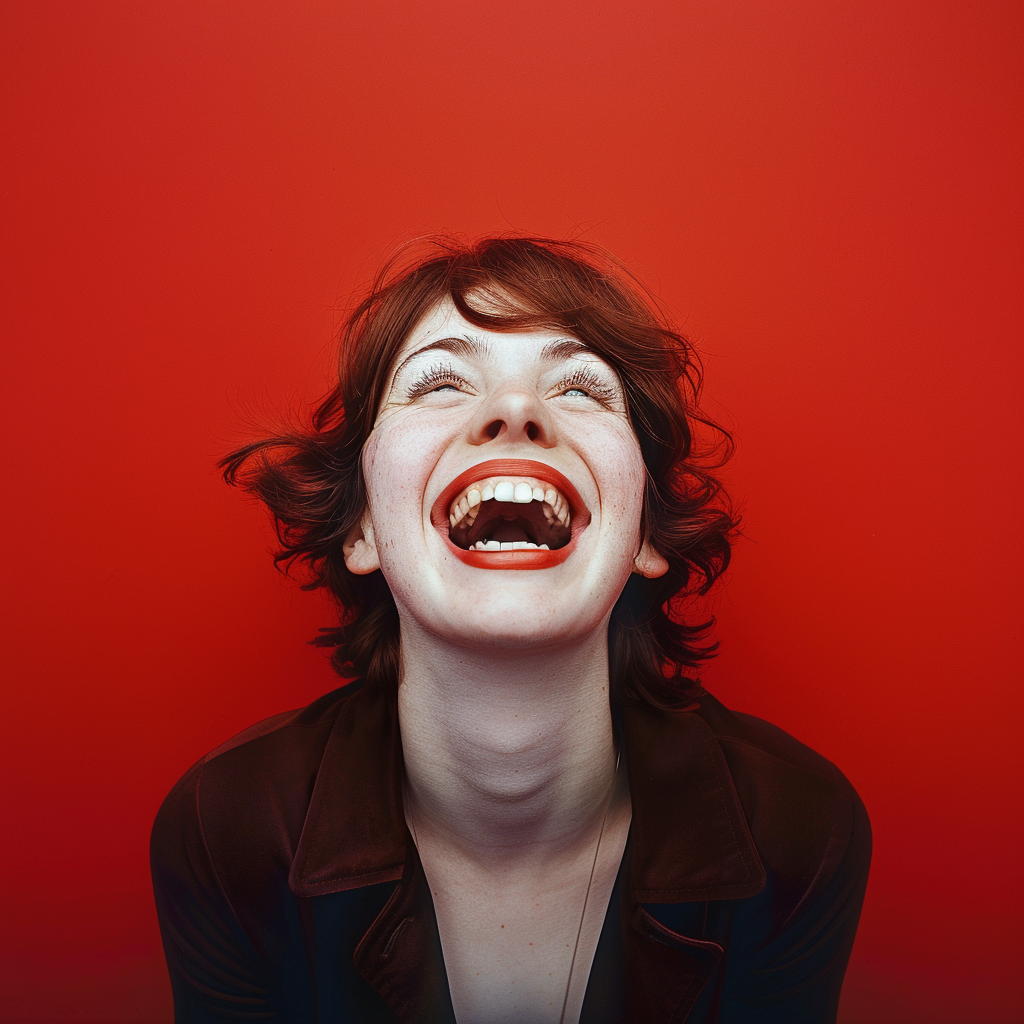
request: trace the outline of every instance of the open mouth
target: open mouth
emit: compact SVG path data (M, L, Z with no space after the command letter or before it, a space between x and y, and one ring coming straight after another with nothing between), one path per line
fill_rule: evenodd
M554 468L531 460L504 459L487 461L463 473L447 487L434 504L431 513L432 523L447 540L449 548L465 563L486 568L541 568L558 564L568 556L578 535L589 523L590 515L572 484Z
M550 483L534 478L496 476L473 481L457 495L449 508L450 541L464 550L558 550L570 541L571 512L568 499Z

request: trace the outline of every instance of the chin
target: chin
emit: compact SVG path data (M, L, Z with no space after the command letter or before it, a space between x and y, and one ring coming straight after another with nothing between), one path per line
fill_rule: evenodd
M558 615L536 603L528 604L499 601L477 601L472 612L455 620L429 623L428 627L433 633L454 646L469 647L479 651L490 649L523 652L531 650L538 651L581 641L602 628L602 618L593 619L591 605L586 616L566 614L564 607Z

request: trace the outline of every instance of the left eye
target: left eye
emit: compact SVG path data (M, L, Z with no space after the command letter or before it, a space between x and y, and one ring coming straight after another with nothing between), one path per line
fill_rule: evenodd
M577 369L564 378L556 387L558 397L584 398L605 405L614 398L614 389L597 375L593 370L587 367Z

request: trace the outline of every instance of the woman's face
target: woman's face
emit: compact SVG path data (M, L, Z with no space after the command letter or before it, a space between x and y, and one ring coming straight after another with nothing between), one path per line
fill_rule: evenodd
M344 554L352 572L383 571L404 623L410 619L439 640L460 645L534 649L578 639L602 628L631 571L662 575L668 564L642 540L640 529L645 473L637 439L628 420L621 383L613 369L572 336L558 332L500 333L471 326L446 299L420 321L406 340L389 375L386 396L362 455L369 504L360 528L349 537Z

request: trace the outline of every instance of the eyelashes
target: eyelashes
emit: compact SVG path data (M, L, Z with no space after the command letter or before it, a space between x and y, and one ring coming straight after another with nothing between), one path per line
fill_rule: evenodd
M603 402L609 402L617 396L617 389L611 386L589 368L581 367L565 378L556 386L556 391L563 392L571 390L581 390L587 392L589 396Z
M565 377L552 389L559 395L572 391L583 391L587 397L605 404L612 402L619 397L618 389L604 380L589 367L579 367ZM410 401L446 387L471 390L471 386L464 376L456 372L449 363L433 365L407 387L406 396Z
M407 390L407 396L410 400L436 390L447 385L459 388L469 385L464 377L453 370L450 364L433 366L409 386Z

